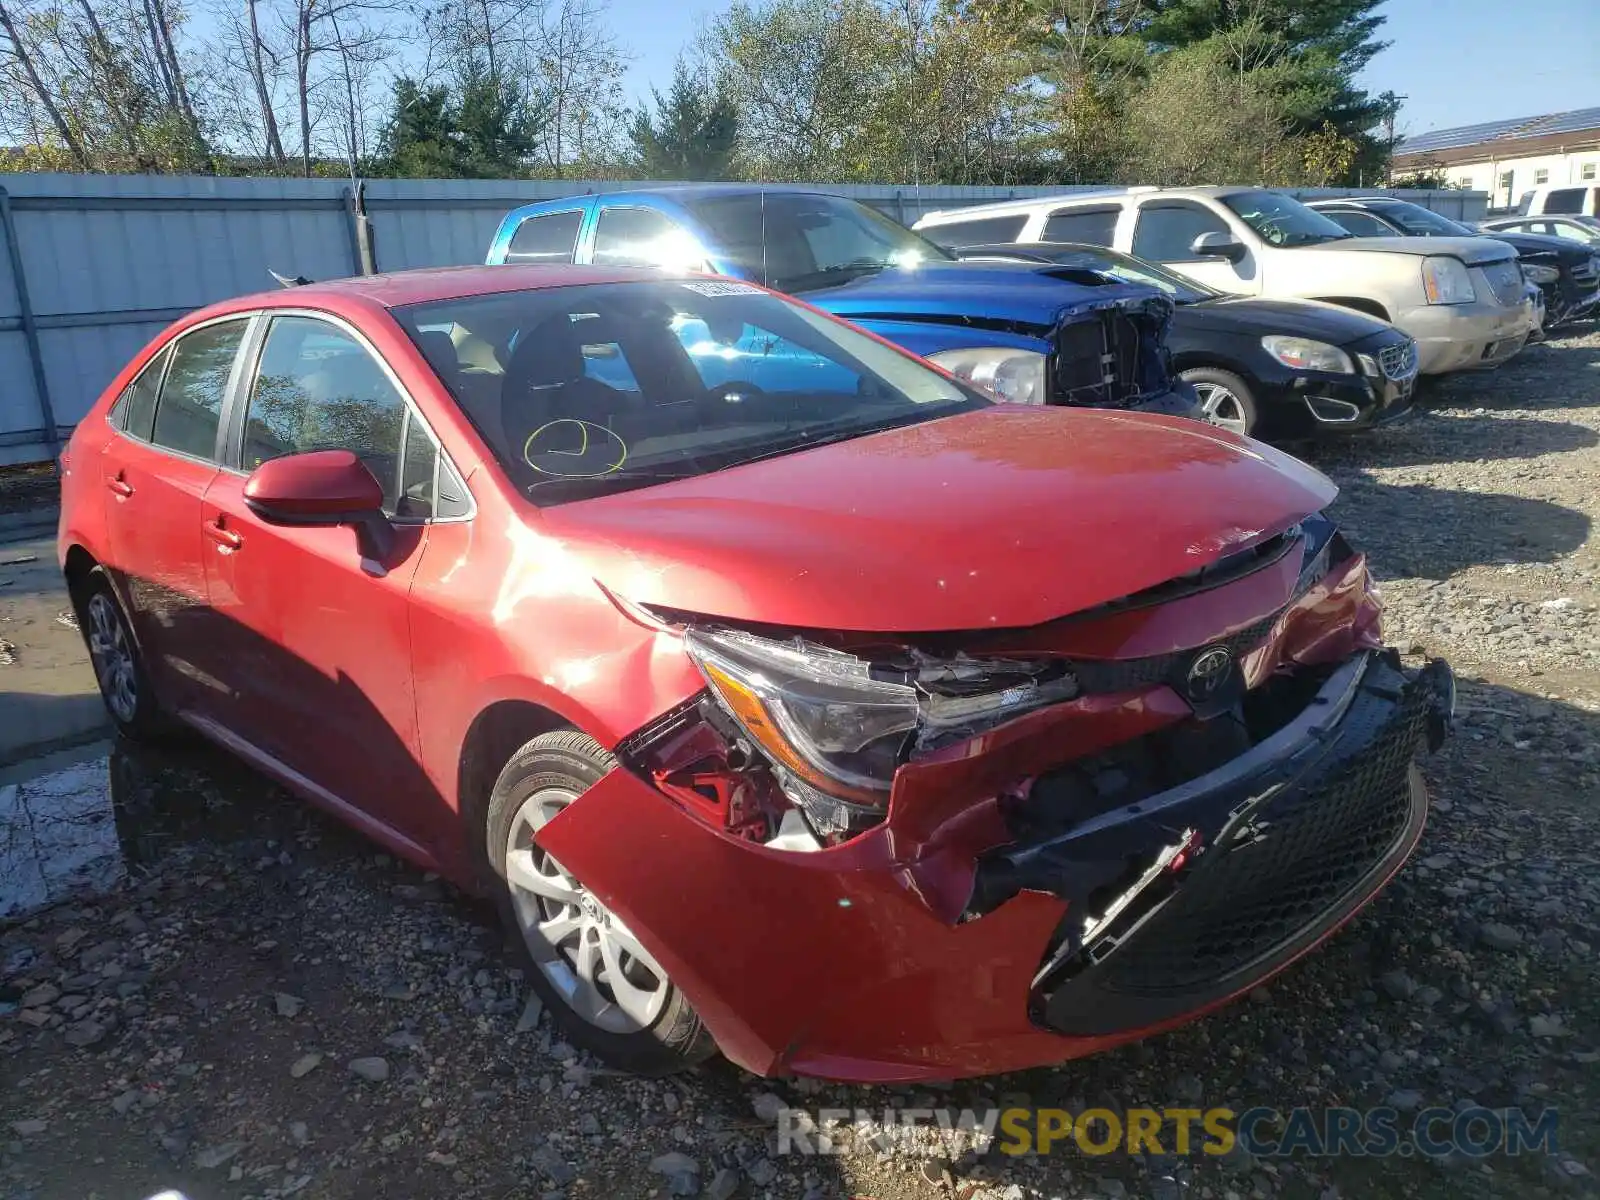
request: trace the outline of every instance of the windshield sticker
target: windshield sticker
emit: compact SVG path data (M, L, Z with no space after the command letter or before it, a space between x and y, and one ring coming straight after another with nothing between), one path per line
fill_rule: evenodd
M523 457L528 466L541 475L567 479L596 478L619 471L628 458L628 446L616 433L604 426L574 418L558 418L539 427L530 434L523 447Z
M705 280L703 281L683 281L679 285L705 297L713 297L731 295L760 295L765 293L761 288L743 282L718 280Z

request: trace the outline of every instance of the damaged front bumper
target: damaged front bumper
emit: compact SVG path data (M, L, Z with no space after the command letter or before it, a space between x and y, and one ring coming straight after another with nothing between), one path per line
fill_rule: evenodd
M1408 673L1391 653L1360 650L1330 670L1297 717L1224 766L1134 804L1074 820L982 800L1000 769L1033 770L1183 723L1190 710L1167 686L1091 697L1029 715L977 739L959 756L922 767L892 801L886 822L843 844L808 853L785 852L733 837L691 816L639 776L616 768L540 831L540 842L632 928L696 1008L730 1060L760 1075L800 1074L867 1082L915 1081L1022 1069L1090 1054L1176 1025L1261 982L1329 934L1373 895L1404 860L1420 836L1426 802L1411 761L1419 746L1443 738L1453 705L1451 675L1442 662Z
M1427 798L1412 759L1420 745L1437 746L1445 736L1453 712L1454 679L1442 660L1408 673L1391 652L1363 652L1337 668L1298 717L1239 757L1187 783L1041 837L1028 828L1040 822L1034 813L1014 818L1018 840L982 859L975 882L974 907L983 911L1024 890L1047 891L1069 902L1066 916L1034 979L1031 1010L1041 1025L1069 1036L1090 1037L1161 1024L1246 991L1312 947L1362 906L1402 864L1421 835Z

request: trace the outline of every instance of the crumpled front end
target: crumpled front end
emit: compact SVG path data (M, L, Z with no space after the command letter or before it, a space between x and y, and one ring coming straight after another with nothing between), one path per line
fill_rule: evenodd
M1174 375L1165 339L1174 308L1170 299L1154 292L1146 296L1109 298L1081 303L1064 312L1050 335L1051 351L1048 357L1049 403L1154 412L1177 416L1196 416L1198 400L1192 387Z
M1258 984L1335 930L1397 870L1420 836L1426 803L1412 758L1444 737L1453 707L1452 677L1442 661L1412 672L1381 646L1366 565L1321 516L1184 577L1101 608L1036 627L910 636L684 629L709 689L618 747L622 764L541 831L540 842L633 929L701 1014L727 1056L752 1071L883 1082L983 1074L1063 1061L1171 1027Z

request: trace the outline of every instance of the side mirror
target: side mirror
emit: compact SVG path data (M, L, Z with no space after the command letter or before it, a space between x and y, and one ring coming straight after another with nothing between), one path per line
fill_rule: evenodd
M1213 231L1197 235L1191 246L1191 251L1197 258L1210 257L1219 257L1236 263L1245 257L1246 247L1227 233Z
M376 559L384 558L393 541L393 529L383 512L383 493L381 484L353 452L346 450L324 450L286 456L264 462L247 478L242 494L249 509L267 523L291 526L322 526L351 525L357 529L362 555Z

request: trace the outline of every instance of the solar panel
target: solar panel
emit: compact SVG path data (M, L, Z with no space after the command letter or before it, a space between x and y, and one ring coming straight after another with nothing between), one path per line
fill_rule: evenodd
M1540 129L1540 134L1555 134L1600 128L1600 107L1592 107L1555 115L1551 120L1551 124Z
M1465 147L1496 140L1539 136L1600 129L1600 108L1592 107L1568 112L1496 121L1432 131L1399 140L1396 152L1408 154Z

